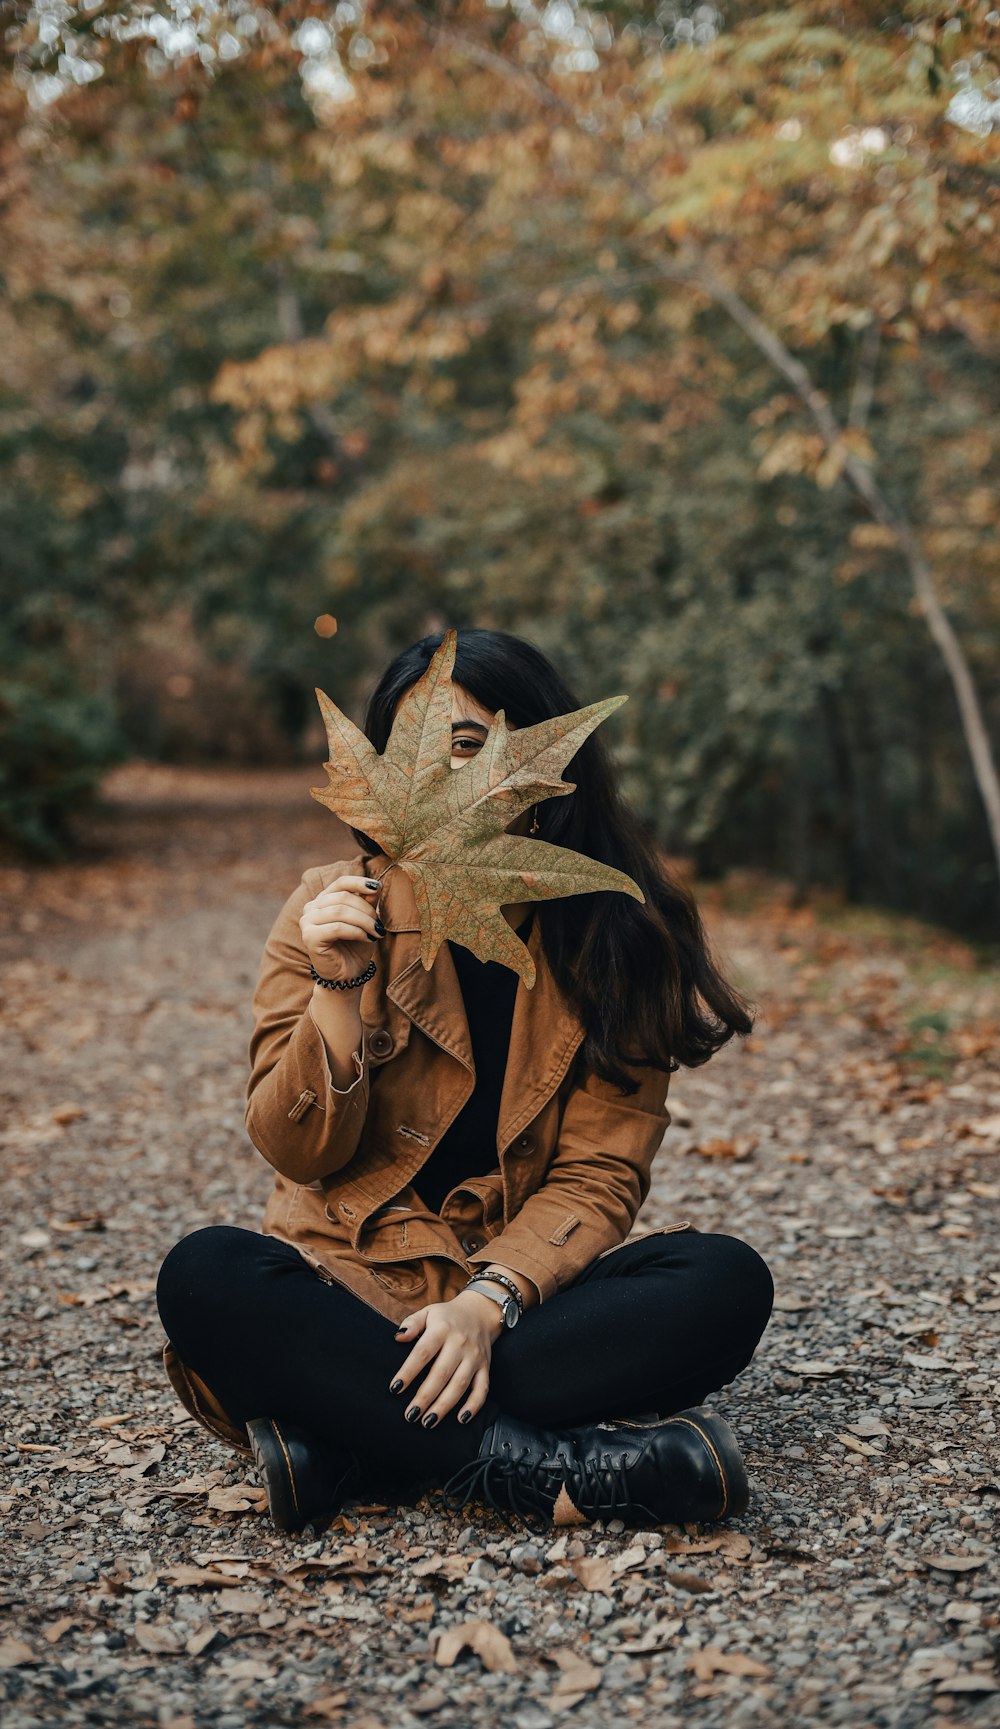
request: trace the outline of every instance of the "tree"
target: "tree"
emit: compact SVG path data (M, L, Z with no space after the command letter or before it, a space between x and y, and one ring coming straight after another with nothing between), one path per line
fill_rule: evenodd
M159 587L190 596L207 635L258 669L281 662L286 691L320 681L301 629L320 610L337 614L359 693L390 647L428 622L499 621L557 651L584 693L633 688L619 748L625 775L652 822L713 865L738 856L842 881L852 893L933 900L963 872L966 917L986 917L989 849L943 683L920 643L921 609L903 588L904 554L934 569L979 683L996 703L996 501L985 480L995 453L996 259L983 136L948 122L950 108L991 76L991 29L983 6L925 17L812 4L769 15L739 6L726 20L656 22L645 9L505 11L470 0L462 7L370 6L343 25L296 7L207 69L191 56L144 71L136 43L98 42L104 76L54 105L34 189L74 183L77 222L109 252L126 208L144 239L128 278L144 394L126 410L129 435L176 454L147 546ZM165 380L190 406L166 424ZM230 24L216 13L203 19L203 47Z

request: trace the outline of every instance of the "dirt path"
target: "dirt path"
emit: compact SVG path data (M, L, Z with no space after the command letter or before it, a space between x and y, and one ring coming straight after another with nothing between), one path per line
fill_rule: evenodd
M680 1216L750 1239L774 1269L778 1307L753 1366L714 1400L744 1440L755 1499L743 1519L715 1530L600 1531L516 1541L489 1515L463 1529L422 1506L402 1513L353 1506L320 1543L286 1543L259 1516L260 1490L179 1409L161 1372L152 1278L178 1236L208 1222L258 1224L270 1176L242 1130L250 992L270 919L306 865L338 856L338 827L305 793L316 774L145 773L134 765L114 777L115 803L89 827L94 851L67 868L3 872L3 1277L5 1621L0 1650L8 1729L67 1723L151 1726L342 1723L373 1729L431 1723L542 1729L568 1712L577 1723L934 1725L1000 1722L994 1525L1000 1494L997 1442L1000 1149L1000 985L957 943L874 916L795 910L752 883L701 896L713 939L760 1007L756 1035L671 1085L672 1119L642 1227ZM447 1633L486 1622L481 1654L465 1649L450 1666Z

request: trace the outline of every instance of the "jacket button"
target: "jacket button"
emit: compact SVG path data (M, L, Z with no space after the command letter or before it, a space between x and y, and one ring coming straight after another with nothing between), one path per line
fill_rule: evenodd
M393 1048L394 1040L386 1028L378 1027L371 1031L368 1037L368 1046L372 1055L380 1058L388 1056Z
M461 1238L461 1246L463 1251L467 1256L470 1255L483 1247L485 1243L485 1239L474 1235L466 1235Z
M525 1156L535 1149L535 1136L530 1132L525 1132L516 1139L512 1146L511 1151L518 1156Z

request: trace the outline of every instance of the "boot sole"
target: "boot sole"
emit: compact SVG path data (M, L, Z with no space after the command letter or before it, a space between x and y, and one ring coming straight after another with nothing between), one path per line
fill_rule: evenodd
M297 1533L308 1521L302 1516L291 1460L279 1427L273 1420L254 1419L247 1422L247 1430L253 1455L266 1491L271 1519L277 1529L286 1534Z

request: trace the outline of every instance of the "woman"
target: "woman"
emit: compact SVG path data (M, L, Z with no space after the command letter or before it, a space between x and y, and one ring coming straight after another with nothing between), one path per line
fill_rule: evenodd
M351 829L358 852L305 874L271 929L255 994L246 1121L251 1140L276 1172L262 1232L214 1226L185 1237L166 1258L157 1285L168 1373L184 1404L213 1432L256 1458L278 1528L323 1527L351 1495L411 1500L436 1487L451 1510L475 1499L532 1528L621 1517L630 1526L722 1518L747 1506L746 1476L732 1430L700 1401L747 1366L770 1315L774 1287L763 1259L743 1241L678 1222L629 1240L670 1115L665 1102L671 1071L704 1063L731 1037L752 1030L749 1009L714 966L694 900L669 874L620 796L603 742L591 733L566 770L575 792L540 803L508 826L623 869L643 889L645 904L620 893L594 893L501 908L537 965L530 992L512 970L446 941L428 972L419 961L419 923L410 881L364 833ZM452 768L459 769L480 747L498 707L513 728L567 713L581 706L547 658L525 640L496 630L459 629L453 675ZM402 696L424 673L444 634L433 633L396 657L367 705L365 736L383 752Z

